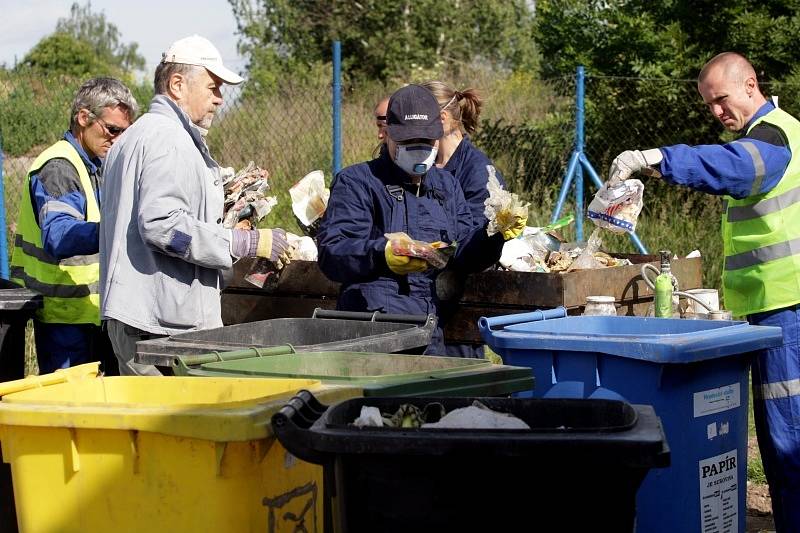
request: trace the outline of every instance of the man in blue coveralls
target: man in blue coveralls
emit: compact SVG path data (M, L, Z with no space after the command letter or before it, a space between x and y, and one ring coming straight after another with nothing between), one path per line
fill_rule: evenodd
M755 70L743 55L727 52L715 56L703 68L698 79L698 90L713 115L729 130L741 134L737 140L723 145L677 145L642 151L624 151L613 161L610 172L610 182L627 179L632 173L649 168L669 182L725 197L722 230L724 249L723 289L725 306L737 316L746 316L751 324L783 327L783 346L759 352L753 364L752 379L755 419L759 445L771 494L777 532L800 532L800 448L798 414L800 410L800 264L800 122L765 98L759 88Z
M414 239L429 242L458 242L457 251L446 268L464 272L481 271L499 259L504 241L519 236L525 225L526 217L518 217L512 228L488 237L485 224L473 229L472 217L460 186L452 175L434 165L438 142L444 132L438 102L429 90L417 85L409 85L395 92L388 103L386 147L376 159L345 168L335 177L328 206L318 236L320 267L329 278L342 284L337 306L343 310L414 314L439 314L435 285L439 271L432 269L425 260L395 255L384 234L403 231ZM437 329L425 353L445 354L441 329Z
M76 93L72 105L69 129L60 140L40 154L32 164L22 188L10 272L10 279L44 296L44 306L37 312L34 323L35 340L40 374L94 360L103 360L106 374L116 374L116 365L107 335L100 328L98 283L99 279L99 229L102 180L101 159L134 119L138 110L137 102L125 85L113 78L94 78L84 83Z

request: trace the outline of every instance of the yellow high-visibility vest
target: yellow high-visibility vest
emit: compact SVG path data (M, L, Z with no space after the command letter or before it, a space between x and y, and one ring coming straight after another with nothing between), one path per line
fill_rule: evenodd
M60 140L39 155L31 166L22 188L19 212L10 268L11 280L43 295L44 305L37 313L37 320L48 323L79 324L99 324L99 279L100 275L99 254L71 257L59 260L48 254L43 247L41 229L37 222L30 193L30 177L40 171L48 161L58 158L66 159L75 167L86 199L86 220L90 222L100 222L99 208L87 169L76 149L67 140Z
M753 122L748 131L761 122L770 124L780 129L788 142L792 157L781 179L773 189L763 194L757 194L765 173L765 165L757 148L747 139L740 140L753 159L756 175L752 195L740 200L726 196L726 208L723 214L722 227L724 258L723 284L725 305L734 315L741 316L784 308L800 303L800 122L784 111L776 108Z

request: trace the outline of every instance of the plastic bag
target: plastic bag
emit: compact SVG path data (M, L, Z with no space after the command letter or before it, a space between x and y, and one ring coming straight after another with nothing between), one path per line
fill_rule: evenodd
M585 270L605 267L595 257L595 255L599 250L602 243L600 236L600 228L596 228L590 236L584 249L575 259L566 271L569 272L576 270Z
M610 188L608 182L598 191L589 205L587 215L597 226L616 233L633 232L643 205L644 185L640 180L628 179Z
M308 234L313 235L316 231L319 223L326 209L330 195L330 190L325 187L324 176L322 170L315 170L305 176L289 189L292 202L292 211L300 224Z
M432 243L428 243L423 241L414 240L404 232L384 234L390 243L393 254L399 256L406 256L424 259L428 264L437 269L444 269L450 258L455 252L457 245L455 242L447 244L440 241Z
M529 203L523 203L516 194L507 191L503 189L496 177L494 167L488 165L489 173L489 177L487 185L489 196L484 203L485 208L484 213L489 222L487 228L487 235L491 236L499 232L501 233L513 227L519 218L527 218Z

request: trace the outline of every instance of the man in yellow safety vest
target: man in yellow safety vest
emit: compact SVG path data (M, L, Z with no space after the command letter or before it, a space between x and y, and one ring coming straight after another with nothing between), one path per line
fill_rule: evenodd
M800 121L777 106L777 99L769 102L761 92L753 66L740 54L726 52L713 57L703 68L698 79L698 90L710 111L728 130L739 134L738 140L722 145L676 145L641 151L632 149L619 154L612 164L609 181L625 180L633 173L649 167L669 182L724 197L722 228L724 251L723 289L725 307L753 324L783 327L783 345L757 352L752 367L753 404L758 440L771 495L777 532L800 532L800 435L797 431L800 408Z
M105 373L115 373L115 359L107 337L100 329L99 300L99 230L102 180L101 159L134 119L138 109L137 102L125 85L113 78L94 78L84 83L77 92L72 103L69 129L60 140L40 154L31 165L22 188L10 272L10 279L43 295L45 303L35 316L34 327L39 374L93 360L103 360Z

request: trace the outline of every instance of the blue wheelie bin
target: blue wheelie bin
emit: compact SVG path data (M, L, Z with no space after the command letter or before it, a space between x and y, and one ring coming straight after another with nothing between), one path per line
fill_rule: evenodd
M535 397L624 399L632 403L652 405L662 421L672 452L672 465L668 468L650 472L640 488L637 498L637 530L641 533L712 532L745 531L746 495L748 376L751 352L781 344L781 328L752 326L745 322L601 316L570 317L561 309L480 319L479 328L486 343L503 358L505 364L532 367L537 388L527 394Z

